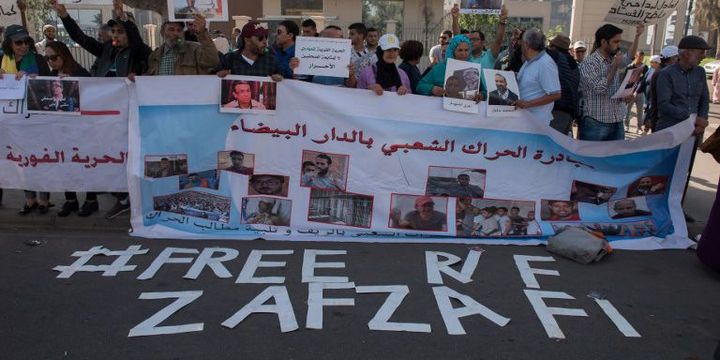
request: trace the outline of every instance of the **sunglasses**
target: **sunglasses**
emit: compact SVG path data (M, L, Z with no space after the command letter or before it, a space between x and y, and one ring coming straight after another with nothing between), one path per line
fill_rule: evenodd
M30 45L30 41L26 39L22 40L17 40L12 42L17 46L26 45Z
M59 55L47 55L43 58L47 61L56 61L59 57Z

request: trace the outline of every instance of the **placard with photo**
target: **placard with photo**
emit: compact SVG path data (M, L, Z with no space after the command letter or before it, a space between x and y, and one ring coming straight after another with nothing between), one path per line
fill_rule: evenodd
M277 91L277 84L268 77L232 76L228 75L220 81L221 90L220 93L220 112L238 113L274 114L276 109Z
M460 14L489 14L496 15L500 14L502 5L502 0L460 0Z
M227 22L229 18L228 13L228 0L167 0L168 9L168 13L171 21L189 21L193 20L195 14L202 15L209 22L215 21L218 22L222 21Z
M481 65L465 61L461 61L453 59L448 59L446 68L444 84L445 94L443 98L443 106L445 110L467 113L479 113L479 105L476 99L480 92L480 85Z
M81 116L80 82L78 78L35 77L28 80L27 87L27 112L30 114L45 114L66 115Z
M488 96L487 101L487 116L492 117L502 116L516 110L515 102L519 100L520 93L518 84L516 80L515 73L511 71L505 71L484 69L485 83L487 86Z

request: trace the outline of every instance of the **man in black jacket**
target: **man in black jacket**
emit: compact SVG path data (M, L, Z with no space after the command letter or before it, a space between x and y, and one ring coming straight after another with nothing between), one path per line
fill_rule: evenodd
M558 33L550 42L547 52L557 64L561 89L561 98L554 103L553 112L553 119L550 124L551 127L566 135L570 134L573 119L576 119L579 112L579 94L580 74L578 64L569 52L570 40L567 36Z

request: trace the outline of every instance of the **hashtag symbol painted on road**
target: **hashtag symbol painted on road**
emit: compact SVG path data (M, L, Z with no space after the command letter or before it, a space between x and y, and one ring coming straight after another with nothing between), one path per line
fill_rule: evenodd
M78 258L74 263L68 266L57 266L52 269L61 273L56 278L69 278L77 272L103 272L102 276L115 276L120 272L131 271L135 270L136 265L127 265L128 261L135 255L142 255L148 253L149 249L141 249L141 245L132 245L125 250L113 251L99 246L93 247L86 251L77 251L71 255ZM111 265L86 265L94 256L116 256L118 257Z

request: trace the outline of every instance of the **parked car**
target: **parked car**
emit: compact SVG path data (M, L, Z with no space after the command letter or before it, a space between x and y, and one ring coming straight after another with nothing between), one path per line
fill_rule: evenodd
M719 66L720 68L720 60L717 60L706 63L704 66L705 71L708 78L712 78L713 75L715 71Z

